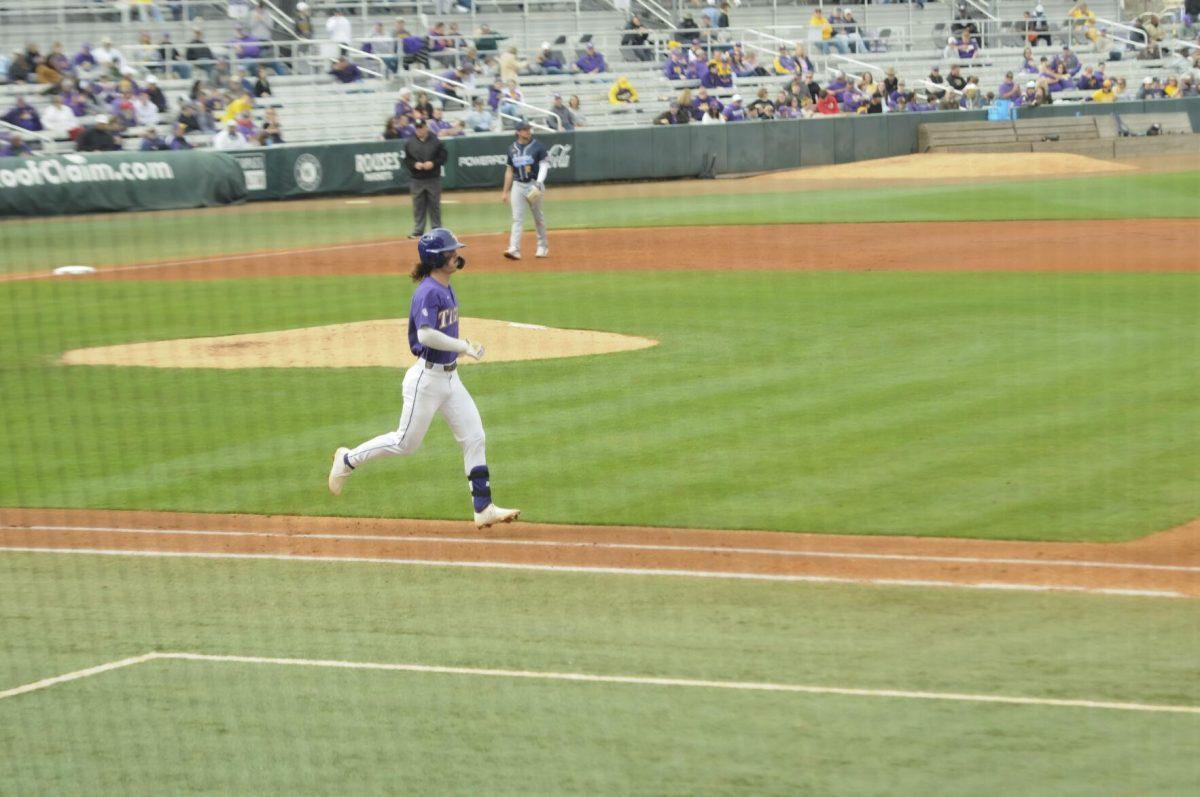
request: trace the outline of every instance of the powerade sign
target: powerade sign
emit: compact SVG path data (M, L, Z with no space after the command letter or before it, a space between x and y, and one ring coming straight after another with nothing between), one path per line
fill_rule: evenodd
M59 158L22 161L20 166L7 168L0 165L0 187L5 188L134 182L170 181L176 178L170 163L158 161L90 162L85 156L69 154Z
M510 139L498 135L478 138L453 138L445 142L450 154L450 188L475 188L498 187L503 182ZM551 184L574 182L574 160L577 138L571 133L555 133L536 136L547 146L550 174L547 181Z

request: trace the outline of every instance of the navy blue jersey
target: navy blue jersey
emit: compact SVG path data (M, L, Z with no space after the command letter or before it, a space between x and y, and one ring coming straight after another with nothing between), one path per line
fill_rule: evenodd
M536 139L532 139L528 144L523 145L515 141L509 146L506 163L513 168L514 180L521 182L536 181L539 164L548 157L548 152L544 145Z
M451 337L457 338L459 331L457 300L451 287L443 285L431 277L426 277L418 286L412 298L408 326L408 336L411 353L432 363L447 364L455 362L458 355L454 352L425 347L418 342L417 330L422 327L430 327Z

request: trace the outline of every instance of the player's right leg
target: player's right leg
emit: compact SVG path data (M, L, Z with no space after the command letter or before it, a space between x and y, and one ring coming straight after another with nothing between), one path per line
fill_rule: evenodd
M439 378L419 360L406 374L403 384L404 405L397 429L375 437L350 450L341 451L341 457L335 456L329 478L329 488L335 495L339 494L346 478L361 465L376 458L409 455L418 450L433 418L449 394L449 382L444 378Z
M520 259L520 242L523 229L526 205L524 189L524 184L514 182L510 194L510 202L512 209L512 225L510 235L509 249L503 254L510 259Z

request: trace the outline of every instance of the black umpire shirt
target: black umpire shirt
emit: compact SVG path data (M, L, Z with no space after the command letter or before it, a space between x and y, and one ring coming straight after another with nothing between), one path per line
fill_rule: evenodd
M419 140L415 135L407 139L404 145L404 164L413 179L440 179L441 168L448 159L448 152L443 144L431 130L424 141ZM415 163L431 160L435 165L433 169L415 169Z

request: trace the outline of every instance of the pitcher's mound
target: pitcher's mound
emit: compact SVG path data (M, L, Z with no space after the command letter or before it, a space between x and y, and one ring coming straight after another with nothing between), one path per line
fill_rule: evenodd
M1034 153L926 153L835 165L790 170L764 175L764 179L791 180L836 180L847 179L898 180L935 180L980 177L1043 177L1109 173L1138 170L1132 165L1075 154L1038 152Z
M390 319L239 335L148 342L72 350L65 353L59 362L68 365L143 366L163 368L314 368L381 367L406 368L416 360L407 349L407 319ZM483 342L486 350L483 362L528 360L579 356L635 350L658 345L656 340L607 332L550 328L540 325L464 317L460 321L460 336ZM474 364L469 357L459 357L460 364Z

